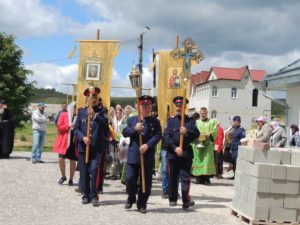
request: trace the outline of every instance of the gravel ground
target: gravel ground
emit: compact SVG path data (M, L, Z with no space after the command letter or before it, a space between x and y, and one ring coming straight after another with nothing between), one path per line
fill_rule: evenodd
M243 223L230 214L229 206L233 195L233 182L225 179L221 180L212 179L212 184L208 186L192 184L191 189L191 195L196 205L188 210L182 210L180 200L177 207L170 208L166 199L161 199L161 186L159 181L154 181L152 191L148 204L148 210L147 214L142 214L137 211L135 204L131 210L125 210L124 205L127 197L125 191L125 186L121 184L119 180L115 181L105 180L104 194L100 196L100 202L99 207L94 207L90 204L86 205L81 205L81 196L74 191L75 187L71 187L67 185L60 185L56 182L60 179L60 174L57 161L57 154L51 153L43 153L42 159L46 162L43 164L32 164L30 160L30 152L14 152L9 159L1 159L0 162L0 225L7 225L18 224L23 225L39 225L43 224L56 225L75 224L73 225L98 224L144 224L171 224L175 225L179 224L198 225L203 224L207 225L212 224L226 224L231 225ZM78 181L78 171L76 173L74 181Z

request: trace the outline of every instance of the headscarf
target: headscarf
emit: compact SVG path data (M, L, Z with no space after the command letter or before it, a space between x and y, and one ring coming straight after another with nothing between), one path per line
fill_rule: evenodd
M76 105L76 101L72 102L68 105L67 109L68 117L68 119L69 125L73 123L74 120L75 122L76 118L76 117L73 118L74 113L75 111L74 106ZM68 147L70 146L71 140L71 133L72 129L69 129L68 136Z
M267 122L267 118L263 116L261 116L257 118L256 121L257 122L263 122L265 124Z
M74 107L76 105L76 101L73 101L75 102L71 102L68 106L67 108L68 116L69 123L70 125L73 121L72 122L74 113L75 110ZM74 119L75 121L75 118Z
M279 124L278 121L271 121L271 123L270 123L273 128L273 131L271 132L275 133L279 128Z

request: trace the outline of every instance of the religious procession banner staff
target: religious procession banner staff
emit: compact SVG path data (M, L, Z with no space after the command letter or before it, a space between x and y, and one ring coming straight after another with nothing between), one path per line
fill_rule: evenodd
M81 186L83 190L82 204L87 204L92 201L93 206L98 206L97 183L97 176L99 176L99 169L100 165L101 157L104 153L107 147L107 143L109 131L108 124L107 111L102 108L98 106L98 104L100 89L95 87L94 91L87 88L84 92L84 96L89 97L87 96L92 96L92 107L86 107L78 109L78 115L75 123L74 130L74 134L78 140L78 146L79 158L78 156L80 171L80 179L82 183ZM86 161L86 151L89 150L88 161ZM87 135L88 127L90 127L90 136ZM88 124L89 118L88 120L89 115L91 117L90 124Z
M209 176L216 174L215 166L214 153L214 142L217 136L218 131L217 128L217 124L216 120L207 118L208 109L203 106L200 110L200 119L196 121L197 128L199 129L200 133L199 139L192 144L193 148L193 152L194 156L192 168L192 175L196 177L196 183L209 184L210 182Z
M176 116L168 120L167 125L164 131L164 141L168 149L167 154L167 158L169 161L169 204L172 208L177 205L178 193L178 184L180 178L183 205L182 208L187 209L195 204L190 198L190 174L193 156L191 144L200 134L193 119L184 114L184 121L185 119L184 127L181 127L181 120L182 110L186 110L183 107L183 97L178 96L173 99L173 102L176 107ZM184 136L183 147L179 147L180 145L180 137L182 134ZM186 98L186 104L189 102Z
M114 57L117 56L119 48L120 41L116 40L79 40L80 44L80 56L78 66L78 72L77 93L81 93L90 86L98 86L101 90L102 99L104 107L110 108L110 91L112 76L112 70L114 61ZM77 95L77 108L85 106L85 98L81 95ZM73 52L69 57L73 57L71 56L75 53Z
M127 124L122 133L124 137L130 137L130 142L128 150L127 164L126 173L126 190L128 194L127 201L125 205L125 209L130 209L133 203L137 202L137 208L140 213L146 213L147 203L149 197L151 192L152 182L152 174L155 161L155 147L162 137L162 133L161 128L159 121L155 118L151 116L152 105L154 101L151 96L144 95L139 98L141 116L141 122L139 122L138 116L128 117ZM144 159L145 183L145 193L143 193L141 185L139 185L138 193L138 197L136 200L137 183L138 179L141 169L140 154L143 154ZM142 135L142 145L140 146L139 136L140 132Z

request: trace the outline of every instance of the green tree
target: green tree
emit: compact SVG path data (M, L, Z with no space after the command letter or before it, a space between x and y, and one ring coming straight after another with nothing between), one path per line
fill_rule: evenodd
M33 93L33 82L28 82L27 77L32 74L32 71L26 70L21 60L22 60L23 51L15 44L15 36L11 35L8 35L4 33L0 33L0 99L4 99L9 109L12 113L16 128L21 126L21 121L28 120L28 114L26 110L29 104L29 100Z
M277 103L272 101L271 106L271 111L272 117L278 117L280 118L285 116L285 107Z

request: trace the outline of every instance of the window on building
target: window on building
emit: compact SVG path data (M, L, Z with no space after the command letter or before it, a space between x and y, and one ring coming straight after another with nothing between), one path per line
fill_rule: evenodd
M203 88L201 86L200 93L200 99L204 98L203 97Z
M217 97L218 95L218 90L216 86L213 86L212 91L212 95L213 97Z
M235 87L231 89L231 97L233 98L237 98L237 89Z
M257 89L253 89L252 98L252 105L253 107L257 107L258 103L258 90Z
M216 118L217 115L217 111L216 110L212 110L211 113L211 118Z

